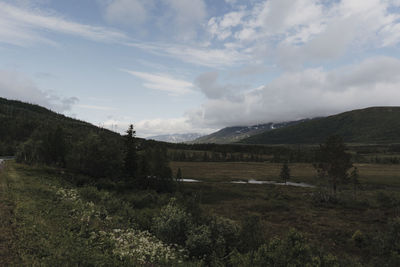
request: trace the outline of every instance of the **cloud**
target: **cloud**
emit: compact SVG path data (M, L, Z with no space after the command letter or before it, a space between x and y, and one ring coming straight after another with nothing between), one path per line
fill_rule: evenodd
M215 99L222 98L230 93L229 86L227 85L220 85L217 83L218 77L219 76L218 72L214 71L215 72L210 72L204 73L197 77L195 81L195 83L201 90L205 95L207 98L211 99Z
M201 24L205 19L207 14L206 10L206 6L203 0L193 0L189 1L185 0L162 0L166 4L170 11L169 15L165 17L163 24L169 24L168 21L173 21L174 28L178 30L181 39L190 39L196 36L196 31L201 25Z
M165 91L173 95L180 95L189 93L193 91L193 84L190 82L172 77L170 75L157 73L158 74L126 70L122 70L134 76L143 80L144 81L143 86L150 89L156 90Z
M98 0L103 8L106 22L128 26L137 31L146 32L154 37L164 37L164 35L169 37L173 36L180 40L189 40L196 38L197 32L207 15L206 6L203 0L193 0L189 1L183 0ZM156 29L158 32L154 33Z
M234 49L229 48L225 49L220 49L207 47L183 45L179 44L151 43L128 42L126 45L138 48L151 53L161 56L165 56L181 60L181 61L197 65L215 68L232 67L251 59L246 53L245 55Z
M109 111L116 110L115 108L106 106L92 105L86 105L80 104L75 106L80 108L92 110Z
M266 85L240 94L233 100L228 98L210 99L199 108L189 111L187 115L193 125L201 125L214 128L237 125L245 125L269 122L275 122L293 120L318 116L328 115L353 109L374 106L399 105L400 93L400 77L395 74L400 72L400 60L388 57L373 57L360 62L325 72L322 68L313 68L285 73Z
M126 25L134 27L140 26L143 23L148 19L148 14L147 7L153 2L148 0L147 1L137 0L116 0L112 1L108 1L105 5L105 17L108 22Z
M0 42L23 46L36 43L43 43L53 45L57 44L53 39L48 36L49 32L67 34L95 41L108 42L117 42L127 39L126 35L118 31L102 27L83 24L71 21L53 13L41 11L31 8L22 8L2 2L0 2Z
M205 134L215 131L217 129L213 128L197 127L191 123L187 117L181 117L177 118L164 119L158 118L146 120L142 120L134 123L134 127L139 137L147 137L157 135L167 134L174 133L187 133L189 132ZM125 120L118 120L110 119L103 123L104 127L121 132L121 133L125 131L132 122Z
M210 18L207 30L214 39L214 43L220 42L231 47L242 54L250 55L255 59L274 62L284 69L306 65L306 63L319 63L338 58L353 50L361 51L396 45L400 42L400 16L398 6L398 1L390 1L368 0L362 2L355 0L331 1L309 0L271 0L257 2L251 5L241 6L238 10Z
M0 70L0 96L8 99L17 100L40 105L48 108L53 110L57 112L62 112L69 111L73 105L80 101L75 97L62 97L58 95L51 92L45 92L39 89L34 83L34 82L25 76L17 72L4 70Z

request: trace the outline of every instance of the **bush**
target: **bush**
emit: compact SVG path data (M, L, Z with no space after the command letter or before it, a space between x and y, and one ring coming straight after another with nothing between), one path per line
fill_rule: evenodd
M303 235L295 229L290 229L288 234L282 239L273 239L267 244L260 247L254 255L254 266L339 266L336 258L329 254L328 255L320 256L319 250L312 249Z
M363 233L359 230L356 230L352 236L352 240L356 247L360 248L364 248L367 244L366 238Z
M200 259L206 259L208 255L209 257L211 254L212 246L211 233L210 229L205 225L201 225L189 231L189 233L186 242L186 247L188 250L191 256Z
M240 235L241 245L240 247L243 252L253 251L258 249L258 248L264 241L263 233L261 224L260 220L260 216L253 215L245 218L242 222L242 227Z
M87 201L91 201L97 204L98 203L102 200L102 196L101 192L98 191L96 187L91 186L87 186L80 189L80 195L83 199Z
M239 237L240 231L240 225L232 220L222 217L218 216L214 216L209 223L209 227L211 231L211 235L213 240L213 250L215 254L219 257L224 257L232 251L238 246L240 241Z
M172 198L167 206L162 209L159 216L154 219L153 226L153 230L157 237L164 241L171 244L175 244L184 245L185 243L188 232L191 226L191 216L178 205L175 198Z

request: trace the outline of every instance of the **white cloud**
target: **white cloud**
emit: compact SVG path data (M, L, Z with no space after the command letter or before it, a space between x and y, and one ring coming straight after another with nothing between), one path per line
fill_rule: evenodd
M93 105L89 105L79 104L80 105L76 105L76 107L86 109L92 110L109 111L116 110L115 108L106 106Z
M37 88L34 82L22 74L14 71L0 70L0 96L7 99L18 100L43 106L58 112L64 112L70 110L72 106L78 102L78 98L74 97L62 97L54 93L50 92L46 92Z
M210 127L222 127L235 125L252 124L267 122L277 122L332 114L353 109L374 106L399 105L400 93L400 78L396 74L400 72L400 60L387 57L376 57L365 60L360 63L338 68L330 71L325 71L321 68L315 68L292 72L287 72L268 84L253 90L242 93L235 99L224 98L208 100L201 108L190 111L188 115L192 124Z
M181 61L197 65L216 68L219 67L231 67L238 64L242 63L250 59L249 55L241 53L235 49L228 48L226 49L218 49L206 47L193 46L185 45L173 44L151 43L135 43L131 42L126 44L129 46L136 47L151 53L161 56L166 56L177 59L181 60Z
M165 74L161 74L157 73L158 74L143 72L134 71L126 70L122 70L134 76L144 80L143 86L147 88L156 90L165 91L173 95L179 95L189 93L193 91L193 84L184 80L174 78L169 75Z
M133 123L135 129L138 137L146 137L165 134L178 133L187 133L191 132L196 133L207 134L216 130L215 128L197 127L191 123L187 117L181 117L177 118L164 119L158 118L138 121ZM120 132L124 132L132 122L130 122L127 120L107 120L104 124L105 128L116 130Z
M211 18L207 29L210 35L214 37L215 42L221 42L235 48L238 53L253 56L253 58L274 61L284 68L295 66L304 66L307 62L318 63L338 58L350 51L355 50L359 51L371 49L378 49L383 46L394 46L400 42L400 17L398 9L389 8L398 5L397 1L375 0L358 1L354 0L333 1L311 0L270 0L258 2L252 5Z
M2 2L0 2L0 42L23 46L33 43L37 43L56 44L48 35L48 32L59 33L77 36L95 41L110 42L122 41L128 38L123 33L103 27L82 24L68 20L60 16L50 12L39 11L38 9L26 8L22 8Z

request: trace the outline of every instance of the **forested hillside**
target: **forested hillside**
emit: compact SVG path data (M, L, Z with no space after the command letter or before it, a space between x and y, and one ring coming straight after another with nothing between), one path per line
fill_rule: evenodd
M42 132L43 130L60 127L61 125L69 139L75 139L83 136L89 132L97 132L101 130L104 133L115 138L119 138L120 135L104 129L99 129L99 128L86 122L70 118L52 111L40 106L17 101L0 98L0 155L14 155L18 145L26 141L37 132Z
M130 186L134 186L142 188L151 188L161 191L172 191L172 173L168 166L167 149L164 144L152 141L146 141L136 137L133 126L125 137L106 129L100 128L85 122L66 117L39 106L0 98L0 155L15 155L18 162L30 164L41 164L64 168L91 177L92 181L81 181L84 183L115 182ZM144 179L151 176L151 179Z
M400 107L373 107L369 108L351 111L323 118L303 122L299 124L267 132L247 138L240 142L250 144L315 144L323 142L326 138L332 135L338 135L342 136L345 142L352 143L400 143Z

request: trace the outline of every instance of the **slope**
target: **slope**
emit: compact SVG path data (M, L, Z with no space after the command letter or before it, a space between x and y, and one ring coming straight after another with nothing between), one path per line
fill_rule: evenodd
M91 131L97 131L101 130L114 137L119 138L119 134L103 129L101 129L89 123L67 117L40 106L17 101L0 98L0 155L13 155L15 152L15 148L21 143L26 141L36 130L42 128L55 127L59 125L63 127L71 138L79 138L79 136L85 135Z
M243 139L262 133L270 131L276 129L289 126L290 125L295 125L306 120L299 120L301 121L296 121L277 123L269 123L250 126L239 126L227 127L220 130L216 132L199 138L190 143L200 144L201 143L205 144L206 143L225 144L238 142Z
M328 136L336 134L342 136L345 142L352 143L400 143L400 107L369 107L371 108L360 109L326 117L303 122L299 124L267 132L244 139L240 142L247 144L313 144L323 142Z

